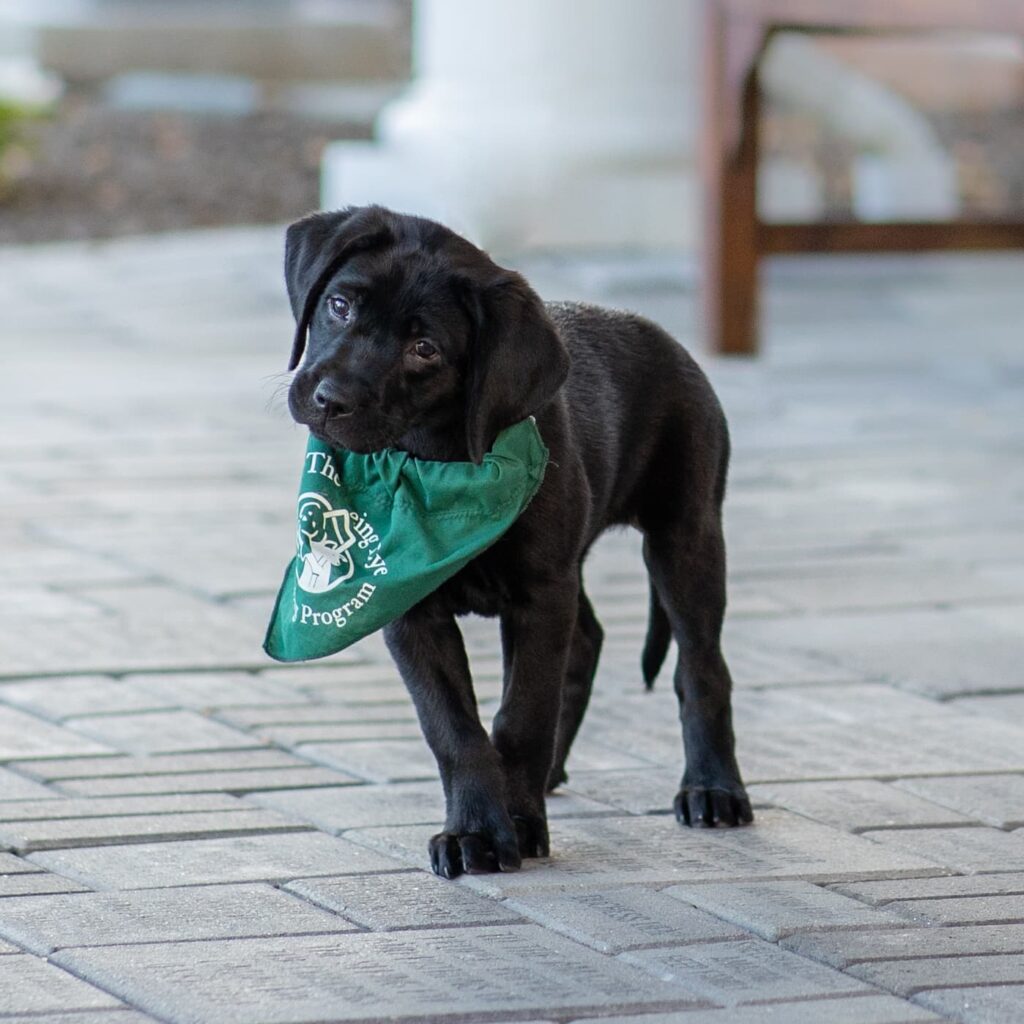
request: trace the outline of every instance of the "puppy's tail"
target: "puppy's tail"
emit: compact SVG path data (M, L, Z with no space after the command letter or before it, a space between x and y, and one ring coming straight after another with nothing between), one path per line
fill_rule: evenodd
M642 672L646 688L651 689L665 659L671 639L671 630L668 617L653 585L650 584L649 623L641 660Z

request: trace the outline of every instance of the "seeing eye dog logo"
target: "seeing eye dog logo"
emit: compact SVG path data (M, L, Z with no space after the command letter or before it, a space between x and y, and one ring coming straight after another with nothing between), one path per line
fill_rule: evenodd
M309 593L318 594L329 592L351 578L355 571L355 563L350 552L357 539L353 531L352 514L346 509L335 510L323 494L309 492L299 495L297 547L301 568L296 567L298 587Z

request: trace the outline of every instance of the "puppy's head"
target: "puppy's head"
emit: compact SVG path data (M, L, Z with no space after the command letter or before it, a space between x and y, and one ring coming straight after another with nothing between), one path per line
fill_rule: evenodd
M540 410L562 385L568 369L568 356L538 297L519 275L496 266L484 252L437 223L371 206L311 215L288 227L284 273L297 326L289 369L299 367L288 392L291 415L327 443L362 453L397 446L414 431L456 433L467 455L478 464L502 429Z

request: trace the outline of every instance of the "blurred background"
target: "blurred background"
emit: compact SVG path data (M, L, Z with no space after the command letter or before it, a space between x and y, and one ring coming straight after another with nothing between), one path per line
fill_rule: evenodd
M559 1020L649 1011L663 944L688 941L680 1006L731 1024L770 1002L778 1020L922 1020L924 1004L963 1024L1024 1020L1024 84L1021 0L0 0L0 955L0 1018L106 1020L111 992L164 1021L327 1020L341 1014L421 1021L434 1010L420 995L451 981L438 1021L549 1018L555 962L584 1001ZM733 676L739 761L758 812L756 828L714 838L678 830L668 811L682 762L676 702L667 675L644 694L638 666L650 594L637 534L611 531L587 558L586 585L606 632L593 702L569 763L570 786L550 803L556 861L532 875L581 899L516 910L587 944L592 914L612 979L632 960L638 982L595 1010L593 978L552 952L570 939L543 936L543 977L517 944L475 962L450 928L507 918L454 901L421 870L426 842L445 814L435 763L379 633L322 663L282 667L260 647L283 569L294 552L296 483L307 438L284 404L293 323L281 273L285 223L313 209L371 201L441 219L522 272L542 297L633 309L663 325L707 371L729 420L733 451L725 512L730 594L723 643ZM495 621L461 621L484 725L498 709L504 676ZM729 929L682 923L667 885L754 879L797 887L707 898ZM423 936L416 956L381 954L390 939L358 926ZM871 877L889 894L876 897L811 884ZM601 910L596 895L614 885L639 897ZM756 12L781 17L766 45ZM474 891L530 897L528 885Z
M693 249L698 237L699 29L695 2L644 0L624 12L617 0L592 0L582 5L523 0L511 5L457 0L3 0L0 4L0 243L95 238L199 226L284 222L316 207L374 200L435 216L498 249L659 247ZM1021 39L992 35L807 36L783 33L773 38L760 70L764 101L758 188L760 213L765 220L928 220L982 216L1024 217L1024 63Z

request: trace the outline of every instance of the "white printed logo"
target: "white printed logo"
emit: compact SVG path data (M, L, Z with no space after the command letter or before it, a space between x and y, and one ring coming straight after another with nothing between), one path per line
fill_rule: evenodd
M352 514L346 509L334 510L323 494L308 492L300 495L298 502L298 523L297 546L301 569L296 568L298 585L308 593L321 594L332 590L352 577L355 571L355 563L349 550L357 541L352 529Z

